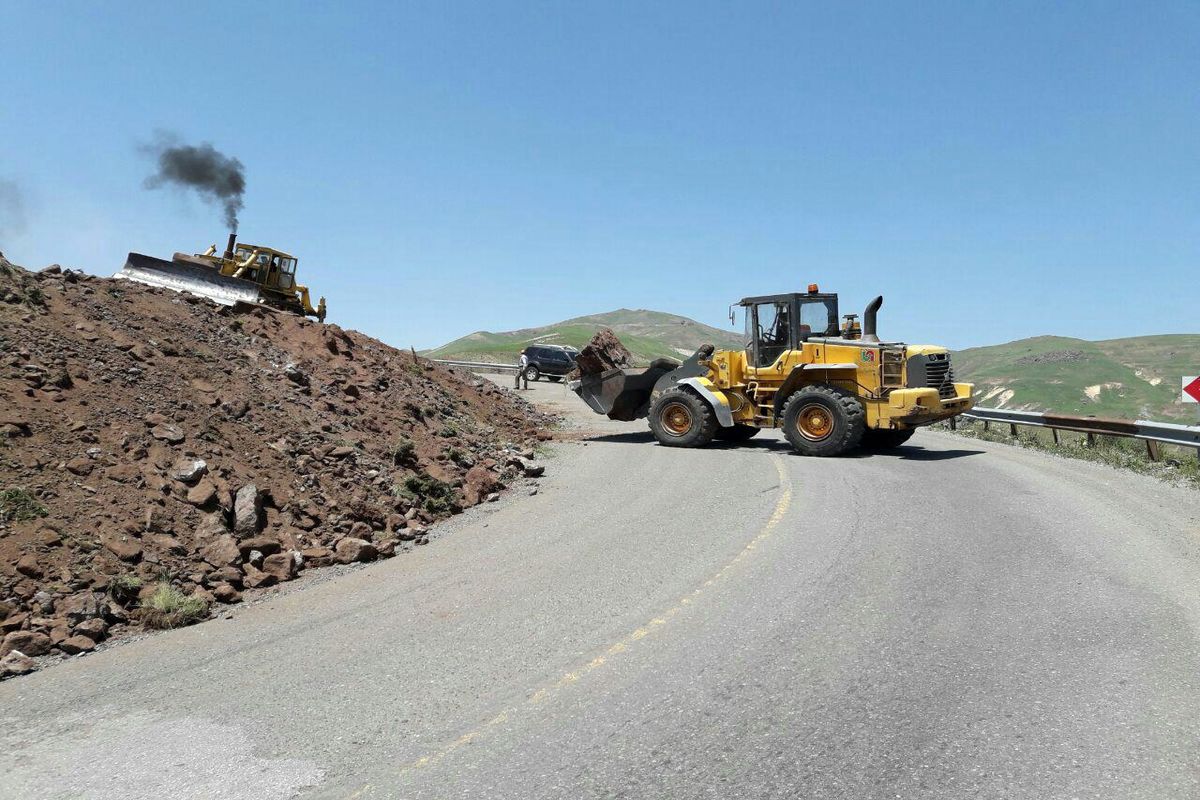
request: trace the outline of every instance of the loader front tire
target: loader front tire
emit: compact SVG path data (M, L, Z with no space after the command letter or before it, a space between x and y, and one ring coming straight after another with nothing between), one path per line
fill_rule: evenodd
M664 446L679 447L698 447L710 443L719 428L714 412L707 402L694 393L682 388L676 388L664 392L652 405L649 415L649 425L657 441Z
M782 413L782 425L786 438L800 455L828 457L840 455L857 447L863 439L865 428L865 411L861 402L851 392L829 385L811 385L799 389L786 400Z

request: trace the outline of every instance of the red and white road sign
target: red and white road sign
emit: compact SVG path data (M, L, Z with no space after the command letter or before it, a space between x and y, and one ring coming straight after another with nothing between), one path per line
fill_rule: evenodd
M1200 403L1200 376L1184 376L1182 380L1182 403Z

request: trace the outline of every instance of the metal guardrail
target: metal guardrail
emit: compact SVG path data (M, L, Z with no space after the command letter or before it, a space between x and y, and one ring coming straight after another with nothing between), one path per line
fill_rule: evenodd
M463 368L472 371L477 371L510 374L516 374L519 370L519 366L515 364L508 364L485 362L475 362L451 360L429 359L432 362L443 366Z
M1093 444L1095 435L1100 435L1138 439L1146 442L1148 456L1153 460L1159 459L1158 444L1166 444L1197 448L1197 456L1200 460L1200 426L1195 426L1140 420L1134 421L1097 417L1083 417L1048 413L987 408L975 408L961 416L983 422L986 430L991 423L1008 424L1014 437L1018 425L1047 428L1051 430L1055 443L1059 442L1058 431L1086 433L1088 444Z

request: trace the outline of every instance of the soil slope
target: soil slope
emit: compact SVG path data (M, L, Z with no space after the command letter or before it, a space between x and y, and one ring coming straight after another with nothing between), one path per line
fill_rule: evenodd
M510 392L473 377L444 370L354 331L265 310L234 313L191 297L132 283L51 269L31 274L0 258L0 612L0 673L24 671L30 664L16 656L85 651L107 637L145 626L163 627L203 618L214 602L238 602L243 590L266 587L314 566L391 556L398 548L423 543L426 524L480 501L536 468L522 459L551 421Z

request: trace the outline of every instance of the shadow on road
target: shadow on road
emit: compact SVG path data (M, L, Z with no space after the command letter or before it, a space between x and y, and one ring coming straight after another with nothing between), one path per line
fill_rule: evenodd
M922 447L909 445L887 452L878 452L859 450L842 457L847 458L891 458L916 461L936 461L949 460L984 454L983 450L954 449L948 450L930 450ZM755 439L742 442L731 442L713 441L705 449L752 451L766 453L792 453L792 447L783 439ZM647 445L655 444L654 436L649 430L582 437L582 441Z
M984 454L983 450L954 449L950 450L931 450L914 446L907 446L890 452L861 454L879 457L891 457L903 460L924 461L935 461L948 460Z

